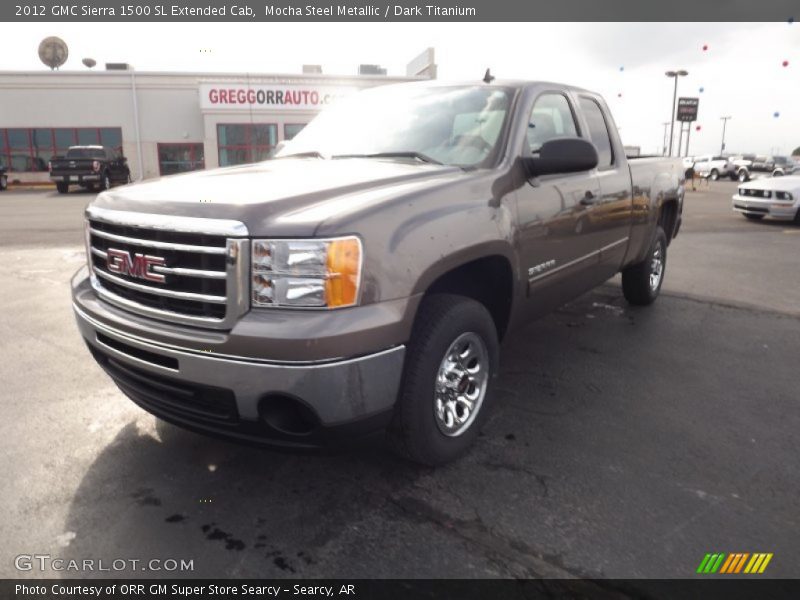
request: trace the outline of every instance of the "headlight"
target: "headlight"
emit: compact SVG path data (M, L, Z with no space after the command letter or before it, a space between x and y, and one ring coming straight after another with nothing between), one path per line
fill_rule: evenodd
M793 197L791 193L787 192L778 191L775 195L776 199L780 200L791 201L793 200Z
M333 239L287 240L252 240L252 307L262 307L333 308L351 306L358 302L361 276L362 252L360 240L353 236Z

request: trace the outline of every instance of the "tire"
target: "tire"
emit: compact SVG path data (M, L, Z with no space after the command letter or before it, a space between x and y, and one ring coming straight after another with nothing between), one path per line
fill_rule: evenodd
M6 175L2 175L1 177L0 175L0 191L4 191L7 190L8 186L8 179Z
M493 379L497 372L499 357L499 345L496 327L490 314L482 304L463 296L448 294L434 294L423 298L406 351L402 384L392 421L387 432L389 444L395 452L412 461L431 466L441 465L454 460L466 453L476 440L489 412ZM454 399L473 396L473 411L467 411L463 403ZM447 359L462 351L466 357L461 365Z
M642 262L628 267L622 271L622 285L624 297L630 304L644 306L652 304L658 296L663 282L667 261L667 239L664 230L658 225L655 237L646 257Z
M749 181L749 175L747 171L743 169L739 171L738 176L737 178L739 182L745 182Z
M758 221L763 219L765 215L761 214L742 213L747 219L752 220Z
M710 173L710 179L713 181L717 181L719 178L719 171L716 169L712 169Z
M58 182L57 184L56 182L56 187L59 194L67 194L69 189L69 184L62 182Z
M101 190L109 190L111 187L111 180L108 173L106 171L103 175L100 186Z

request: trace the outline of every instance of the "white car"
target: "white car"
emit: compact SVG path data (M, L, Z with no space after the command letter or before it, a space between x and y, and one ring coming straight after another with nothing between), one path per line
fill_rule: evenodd
M759 220L766 216L782 220L794 220L800 224L800 176L796 175L774 177L767 177L743 183L738 188L737 193L732 197L733 210L739 212L749 219Z
M719 155L707 155L695 157L694 165L694 169L698 176L703 177L707 177L714 181L718 180L722 177L726 177L735 178L735 173L734 166L727 157Z

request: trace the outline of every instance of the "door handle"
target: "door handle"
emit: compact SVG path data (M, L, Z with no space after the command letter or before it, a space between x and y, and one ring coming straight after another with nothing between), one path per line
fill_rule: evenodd
M580 204L586 206L593 205L599 201L599 197L592 192L593 191L588 190L580 201Z

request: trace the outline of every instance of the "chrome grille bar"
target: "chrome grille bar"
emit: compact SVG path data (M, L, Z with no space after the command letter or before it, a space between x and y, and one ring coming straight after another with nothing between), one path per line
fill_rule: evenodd
M138 291L166 297L173 298L218 304L225 304L227 300L224 296L207 295L188 292L181 292L134 283L125 279L115 276L101 269L94 267L94 273L98 276L113 282L118 285Z
M191 252L203 254L209 254L224 255L226 252L226 248L220 247L204 246L200 246L135 238L110 233L90 227L88 233L102 238L127 244L160 249L167 250Z

